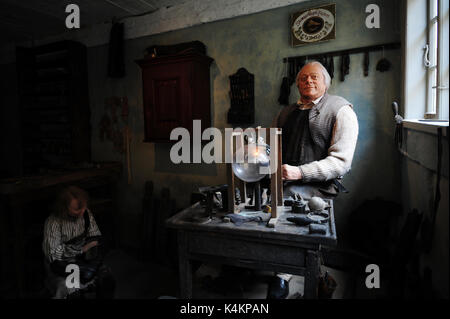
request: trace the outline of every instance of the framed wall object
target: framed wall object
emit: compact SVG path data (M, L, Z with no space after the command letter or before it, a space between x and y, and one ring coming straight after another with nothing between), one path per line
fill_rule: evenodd
M335 39L336 27L336 16L335 3L314 8L306 9L296 12L291 15L290 25L291 45L294 47L303 45L331 40Z
M249 73L245 68L240 68L235 74L229 76L230 84L230 108L227 115L228 123L235 125L244 124L254 124L254 102L255 104L254 95L254 74Z

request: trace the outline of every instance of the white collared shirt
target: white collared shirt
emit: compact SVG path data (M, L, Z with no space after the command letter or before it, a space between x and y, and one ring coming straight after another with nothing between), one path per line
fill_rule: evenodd
M312 108L313 106L318 104L323 97L325 95L323 95L318 98L314 100L313 101L306 104L302 103L301 98L297 101L298 106L299 104L300 109L304 110ZM312 103L313 105L310 104ZM302 107L303 106L305 107Z

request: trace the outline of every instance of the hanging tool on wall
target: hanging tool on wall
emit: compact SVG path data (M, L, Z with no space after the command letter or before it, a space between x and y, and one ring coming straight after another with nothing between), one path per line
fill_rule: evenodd
M344 56L344 69L345 75L348 75L350 70L350 57L348 53L347 52Z
M365 51L364 54L364 76L367 77L369 72L369 51Z
M296 82L296 77L301 68L303 67L306 62L306 60L309 58L305 57L302 57L298 58L288 59L289 68L290 72L289 73L290 85L291 85Z
M347 75L349 74L350 66L350 58L348 53L344 53L341 57L341 76L340 80L343 81L345 80L345 75Z
M334 57L332 56L329 57L328 70L329 74L332 80L334 77Z
M389 70L392 64L384 57L384 50L401 49L401 42L395 42L393 43L388 43L362 47L352 48L341 50L333 51L317 54L310 54L301 56L289 57L283 58L283 62L289 64L289 78L293 77L291 84L295 81L295 68L292 66L295 61L297 72L303 66L306 60L310 61L312 60L316 60L322 63L329 73L331 78L334 78L334 63L333 56L341 57L340 76L341 81L345 81L345 75L349 74L350 59L349 55L354 54L365 53L365 70L364 75L368 76L369 57L368 52L383 51L383 58L377 63L377 70L383 72Z
M383 46L382 53L383 51L383 55L382 59L379 60L376 66L376 70L381 71L379 72L384 72L389 70L391 66L391 62L387 59L386 60L384 52L384 48Z
M402 126L403 118L399 115L398 110L398 106L397 102L394 101L392 104L392 108L394 115L394 119L396 123L395 134L394 139L396 144L399 149L401 149L402 145L402 139L403 141L402 132Z
M294 63L295 59L292 61L290 61L288 62L289 66L289 74L290 84L294 83L295 81L295 67Z
M306 63L307 57L302 57L298 58L288 59L283 62L286 63L286 73L285 77L283 77L281 86L280 87L280 93L278 101L281 105L289 105L290 88L292 84L296 82L296 77L298 72L304 65Z
M334 61L333 56L323 55L324 56L320 56L320 57L318 60L326 69L329 74L331 79L335 78L334 77Z
M289 104L290 86L289 75L288 68L289 66L287 62L285 62L285 75L282 80L282 83L280 89L280 94L278 100L279 104L283 105L287 105Z

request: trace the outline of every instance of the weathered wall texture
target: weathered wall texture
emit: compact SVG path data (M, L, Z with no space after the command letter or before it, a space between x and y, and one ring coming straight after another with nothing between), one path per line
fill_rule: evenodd
M437 176L438 150L438 142L437 135L417 131L409 129L404 129L405 136L403 149L408 156L403 157L401 166L402 174L401 182L402 188L402 202L404 206L404 211L408 212L415 208L426 217L432 218L436 190ZM433 286L440 297L448 298L449 294L449 280L448 276L449 262L449 216L448 212L449 208L449 169L448 165L449 161L449 147L448 136L442 139L443 152L442 157L442 167L440 185L441 198L436 216L432 246L430 253L421 253L420 264L421 273L425 267L429 267L432 271L432 276ZM420 233L418 238L421 238Z
M170 187L179 207L188 206L191 192L196 192L199 186L226 183L225 165L192 164L175 167L169 159L170 146L163 144L143 143L143 108L141 72L134 60L142 58L146 47L153 45L165 45L196 40L202 41L207 47L207 53L215 60L211 67L211 101L212 125L220 129L227 127L226 116L229 106L229 83L228 76L243 67L255 75L255 98L256 118L255 125L268 126L281 107L277 102L281 80L285 73L285 67L282 61L284 57L325 52L349 48L399 41L398 8L394 1L378 1L381 8L381 29L366 29L364 22L366 17L364 1L346 0L337 2L337 32L335 40L296 48L290 46L288 28L290 14L300 9L326 4L326 1L313 1L242 17L202 25L149 37L126 41L125 63L127 76L122 79L111 79L106 77L107 57L107 45L88 49L90 96L92 115L91 123L93 128L92 147L93 160L120 160L125 162L123 156L113 152L112 143L99 141L99 123L104 112L104 98L112 96L128 96L130 111L129 123L132 131L131 158L133 181L128 187L125 174L120 186L120 208L124 219L122 224L126 230L123 234L126 241L135 241L136 225L132 220L141 210L144 182L153 179L158 193L162 187ZM351 172L345 177L344 182L350 193L343 195L336 200L337 227L340 239L345 237L346 220L351 210L363 201L377 196L399 202L400 175L398 158L393 143L394 128L390 103L400 98L401 64L400 50L383 52L392 63L392 68L389 72L381 73L375 70L376 63L383 56L382 52L371 53L369 76L363 77L363 54L351 56L350 74L343 83L339 81L339 71L330 89L331 93L341 95L353 103L359 121L360 131L357 148ZM292 102L298 98L298 94L293 86L291 97ZM335 69L341 64L335 57Z

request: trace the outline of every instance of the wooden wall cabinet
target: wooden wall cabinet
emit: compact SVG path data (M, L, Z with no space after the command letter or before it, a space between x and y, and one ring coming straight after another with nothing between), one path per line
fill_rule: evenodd
M177 127L183 127L189 130L192 137L192 130L193 120L201 120L202 129L211 126L210 97L210 65L214 59L204 55L192 53L183 55L169 56L151 58L151 57L136 61L142 70L144 113L145 135L144 142L170 142L170 132Z

